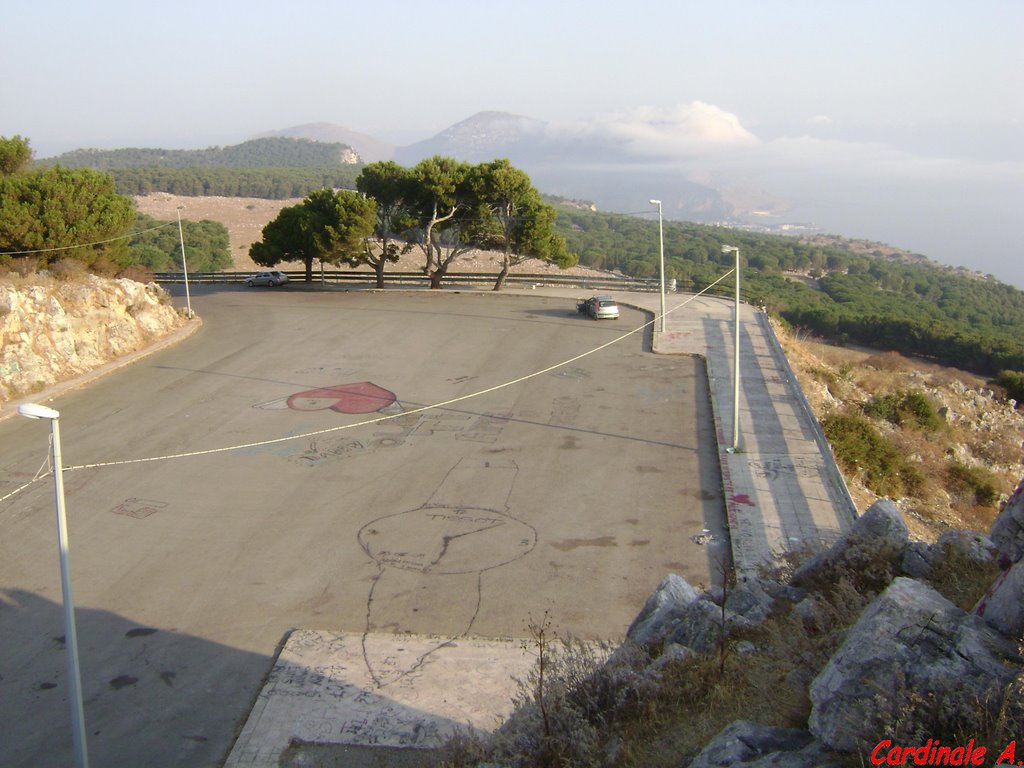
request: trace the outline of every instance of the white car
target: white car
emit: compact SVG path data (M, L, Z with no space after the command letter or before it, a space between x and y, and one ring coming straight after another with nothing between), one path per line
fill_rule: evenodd
M246 281L246 285L250 287L266 285L266 286L275 287L288 283L288 279L287 275L279 271L264 271L250 277Z
M598 295L577 302L577 311L581 313L586 314L596 320L601 319L618 319L619 315L619 309L617 303L612 297L604 295Z

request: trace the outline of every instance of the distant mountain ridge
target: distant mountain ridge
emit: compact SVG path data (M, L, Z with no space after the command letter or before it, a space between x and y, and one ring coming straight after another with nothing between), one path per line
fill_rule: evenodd
M319 122L295 126L279 130L263 132L253 138L259 139L277 137L311 140L317 142L340 143L352 148L358 155L361 161L367 163L394 159L397 149L395 145L339 125L325 122Z
M259 168L270 167L293 168L320 167L329 168L355 165L360 159L350 145L336 142L325 142L302 138L297 139L272 137L248 140L238 145L194 150L172 150L153 148L132 148L109 150L79 149L39 161L45 164L58 164L68 167L87 167L99 170L110 170L142 167L181 168Z

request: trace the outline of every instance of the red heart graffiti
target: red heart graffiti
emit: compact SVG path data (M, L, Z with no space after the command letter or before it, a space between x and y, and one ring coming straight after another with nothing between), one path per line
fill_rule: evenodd
M352 414L363 414L382 410L396 401L395 394L370 382L360 382L304 391L290 396L287 401L288 408L300 411L315 411L329 408L341 413Z

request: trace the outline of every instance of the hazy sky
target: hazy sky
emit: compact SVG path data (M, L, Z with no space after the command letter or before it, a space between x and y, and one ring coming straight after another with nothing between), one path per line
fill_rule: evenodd
M1024 203L1024 0L692 0L486 3L479 0L379 0L372 2L189 0L157 4L108 0L69 2L0 0L5 29L0 63L0 135L27 135L39 157L78 147L158 146L184 148L236 143L261 132L311 122L332 122L397 143L414 142L482 110L508 111L578 130L593 120L610 121L638 140L678 146L680 159L720 158L739 177L748 163L755 182L781 186L784 194L812 195L816 186L832 195L815 202L836 208L870 204L871 179L888 179L886 197L900 198L907 183L922 195L920 217L948 217L948 208L958 209L958 182L975 193L964 204L980 210L971 226L1010 231ZM1000 261L986 263L983 256L930 253L938 247L909 233L933 229L919 220L898 244L943 260L975 266L1012 282L1022 252L1011 237L983 243L982 252L998 251ZM932 181L943 206L929 214L927 190ZM829 174L841 175L846 185L829 185ZM723 160L722 146L736 150Z

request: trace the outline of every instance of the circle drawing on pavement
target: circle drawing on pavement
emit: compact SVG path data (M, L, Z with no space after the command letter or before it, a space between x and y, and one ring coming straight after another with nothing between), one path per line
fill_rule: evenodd
M427 574L459 574L481 572L502 566L528 554L536 546L537 534L533 527L502 512L481 508L427 505L418 509L379 518L367 524L358 532L358 540L364 551L380 565Z

